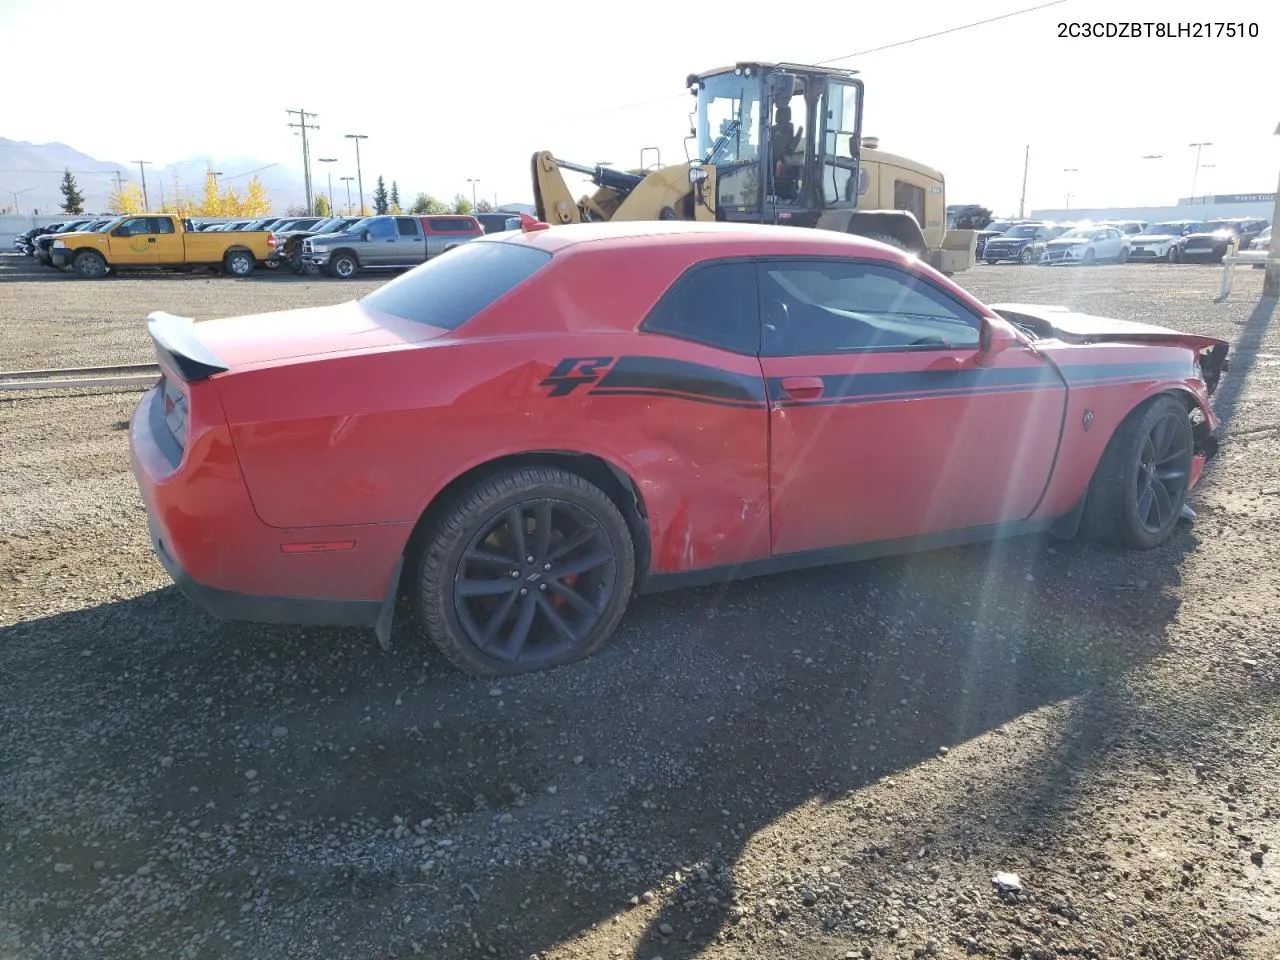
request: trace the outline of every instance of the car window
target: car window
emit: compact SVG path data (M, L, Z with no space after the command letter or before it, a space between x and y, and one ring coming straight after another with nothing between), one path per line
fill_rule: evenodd
M173 234L175 230L172 220L166 217L151 217L150 220L151 225L150 232L158 234Z
M397 229L399 236L414 237L419 236L419 230L417 221L412 218L404 217L396 218Z
M466 232L473 231L473 225L469 220L465 220L454 218L436 217L429 221L430 227L433 231L440 232Z
M117 229L119 235L125 237L144 235L150 233L149 218L145 217L137 217L124 221Z
M759 303L756 291L755 264L745 261L730 261L698 265L686 272L665 293L640 326L643 331L668 335L739 353L755 355L759 347Z
M374 240L392 238L396 235L396 231L391 218L374 218L368 222L366 228Z
M759 281L762 310L764 353L771 356L807 356L871 350L900 350L909 348L976 347L979 341L980 317L963 304L915 273L891 265L844 260L840 261L787 261L761 264Z
M542 268L552 257L545 251L509 243L475 241L461 244L446 255L436 257L379 287L358 301L368 309L453 331Z

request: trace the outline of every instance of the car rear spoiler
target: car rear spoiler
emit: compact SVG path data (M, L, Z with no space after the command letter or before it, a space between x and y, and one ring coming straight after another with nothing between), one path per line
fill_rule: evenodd
M148 314L147 323L159 359L171 367L188 383L204 379L230 369L196 335L193 319L159 311Z

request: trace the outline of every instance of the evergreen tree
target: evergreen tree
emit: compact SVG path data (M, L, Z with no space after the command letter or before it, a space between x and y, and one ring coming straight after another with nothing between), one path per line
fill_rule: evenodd
M379 175L377 179L377 184L373 196L375 212L378 215L384 215L388 213L389 207L389 198L383 176Z
M80 214L84 212L84 196L80 191L76 180L70 169L66 167L60 187L64 200L61 206L62 211L69 214Z
M401 204L397 182L393 180L390 191L389 200L391 206L397 208L397 212Z

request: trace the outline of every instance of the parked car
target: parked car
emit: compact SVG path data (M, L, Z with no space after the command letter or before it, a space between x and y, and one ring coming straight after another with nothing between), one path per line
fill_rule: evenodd
M480 224L486 234L521 229L521 221L518 215L500 212L490 212L488 213L477 213L473 215Z
M189 220L172 215L139 215L119 218L110 229L99 233L70 233L53 239L51 254L55 267L71 266L79 278L101 278L109 272L156 268L187 269L197 266L215 268L233 276L248 276L258 263L266 260L275 244L274 235L253 232L193 231Z
M28 256L34 256L36 239L41 236L60 231L74 221L60 221L48 225L32 228L20 235L21 241L21 252Z
M303 240L303 262L338 278L349 279L365 269L403 269L423 263L467 241L483 236L484 232L476 218L469 215L438 215L434 216L378 215L358 221L337 234Z
M1149 222L1137 220L1117 220L1115 221L1102 221L1097 225L1104 226L1115 227L1128 236L1135 236L1144 232Z
M1103 261L1126 262L1129 256L1130 238L1115 227L1095 225L1078 226L1067 230L1058 237L1047 242L1041 263L1077 263L1088 265Z
M1248 249L1251 251L1264 252L1269 252L1270 248L1272 232L1272 226L1268 225L1251 243ZM1265 264L1253 264L1254 269L1265 269Z
M33 255L37 262L45 266L53 266L51 255L52 246L55 239L70 233L88 233L97 232L107 225L113 223L116 217L82 221L74 221L68 226L54 233L47 233L35 238L33 245Z
M1155 548L1172 535L1188 493L1219 448L1212 396L1226 367L1226 341L1052 307L987 305L917 258L866 238L830 231L709 222L597 223L550 228L529 218L524 229L472 240L346 304L202 321L155 313L147 321L162 375L131 416L131 459L158 559L187 596L209 613L239 619L371 626L385 644L401 589L415 598L426 633L453 664L477 675L508 675L568 663L596 651L615 631L633 594L1036 531L1095 536L1133 550Z
M1232 244L1237 251L1248 248L1249 243L1259 235L1266 225L1266 220L1232 218L1209 221L1202 231L1188 236L1182 248L1183 259L1192 262L1222 262Z
M277 248L275 256L297 273L316 272L316 268L309 268L303 259L303 244L306 239L315 236L325 236L338 233L362 219L358 217L333 217L318 223L308 230L291 231L281 234L277 232Z
M1065 229L1046 222L1029 222L1013 226L1004 233L987 241L984 248L983 258L987 264L993 264L1003 261L1013 261L1023 264L1038 263L1045 250L1047 241L1061 234Z
M975 232L975 259L979 260L983 258L985 246L985 243L992 238L1002 235L1005 231L988 228Z
M1205 222L1190 220L1161 221L1153 224L1140 234L1132 237L1129 258L1133 261L1154 261L1161 260L1174 263L1181 261L1182 247L1188 237L1205 229Z

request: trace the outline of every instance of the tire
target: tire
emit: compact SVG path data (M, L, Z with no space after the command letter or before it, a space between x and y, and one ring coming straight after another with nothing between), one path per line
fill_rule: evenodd
M281 265L281 260L273 260L269 259L261 264L265 269L273 271L279 269Z
M1173 264L1178 262L1177 250L1176 246L1170 246L1170 247L1166 254L1165 258L1168 263Z
M1193 454L1193 437L1187 409L1180 399L1163 393L1133 411L1119 427L1106 448L1090 485L1082 525L1087 536L1123 549L1148 550L1159 546L1173 533L1185 502ZM1166 472L1167 479L1158 479L1158 472ZM1153 464L1162 470L1153 473Z
M247 277L252 273L256 265L255 259L252 253L246 250L234 250L229 252L224 256L223 265L226 274L236 277Z
M877 241L904 251L908 250L907 245L895 236L885 233L870 233L861 235L868 239ZM995 262L989 260L988 263Z
M989 265L994 265L998 263L998 259L989 258L985 258L985 263Z
M635 552L630 529L618 508L603 491L578 475L557 467L532 466L508 470L485 479L453 501L425 538L418 556L417 597L419 614L428 636L451 663L473 676L508 676L548 669L585 658L600 648L614 632L628 604L635 579ZM492 584L492 588L470 596L458 592L461 582ZM542 550L536 524L548 519L549 546ZM511 531L523 528L526 539L519 557ZM580 535L591 538L557 556L556 551ZM484 629L492 627L496 638L485 646ZM569 628L568 636L555 627L552 615ZM567 567L576 571L556 577L555 566ZM519 514L524 522L513 527L510 519ZM524 622L524 642L515 636ZM499 654L504 641L511 644L507 652ZM585 581L586 593L576 589Z
M1129 249L1122 247L1117 255L1117 264L1124 264L1128 262L1129 256Z
M72 265L73 271L77 277L87 279L97 279L105 276L108 271L108 266L101 254L90 250L82 250L75 255Z
M1023 265L1029 265L1033 263L1036 258L1033 247L1030 244L1022 249L1019 255L1018 262Z
M358 261L354 254L346 251L342 251L331 256L327 266L329 275L341 279L350 279L356 276L360 269Z
M1095 251L1091 249L1087 250L1082 259L1082 265L1091 266L1095 265L1097 261Z

